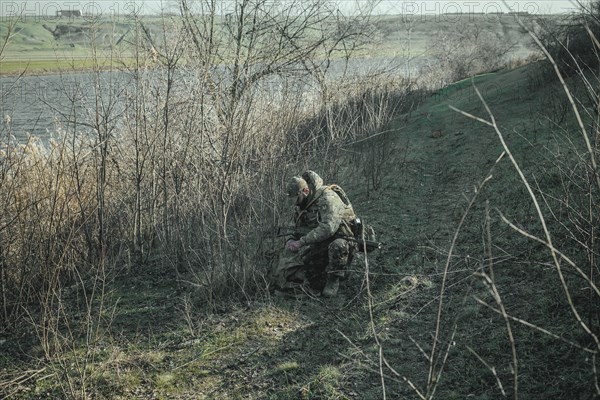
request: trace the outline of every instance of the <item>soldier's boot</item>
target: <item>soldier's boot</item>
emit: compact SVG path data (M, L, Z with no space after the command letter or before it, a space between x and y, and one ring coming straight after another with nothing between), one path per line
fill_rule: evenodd
M322 292L322 296L327 297L334 297L337 295L339 288L339 280L340 280L339 276L335 275L329 275L327 279L327 282Z

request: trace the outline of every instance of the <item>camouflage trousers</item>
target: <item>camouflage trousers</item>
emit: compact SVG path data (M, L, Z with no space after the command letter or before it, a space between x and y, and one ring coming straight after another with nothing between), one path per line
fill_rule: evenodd
M284 289L292 287L307 280L312 281L317 277L331 275L343 277L350 262L352 257L352 247L348 241L342 238L339 238L301 247L299 251L295 253L285 249L280 255L278 263L272 269L270 275L271 281L277 289Z

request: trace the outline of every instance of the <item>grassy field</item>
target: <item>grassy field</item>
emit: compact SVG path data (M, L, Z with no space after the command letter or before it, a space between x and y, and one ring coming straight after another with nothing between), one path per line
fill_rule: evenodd
M132 54L131 45L128 41L128 35L133 26L133 22L121 22L110 20L104 20L91 22L83 19L78 20L70 19L40 18L18 22L11 28L12 21L3 20L0 24L0 38L5 39L12 28L9 41L0 59L0 75L13 75L23 73L38 73L64 71L76 69L89 69L93 63L92 59L96 59L102 67L115 66L121 63L128 63ZM151 30L155 29L157 18L149 18L147 22ZM123 40L119 45L115 45L120 39Z
M92 44L102 54L110 54L114 58L127 58L131 56L132 50L127 40L131 38L134 22L125 18L114 20L101 20L92 22L81 19L71 19L39 18L17 23L14 28L9 42L0 59L0 75L11 75L18 74L26 70L30 73L71 69L75 66L84 69L89 67L88 59L93 57ZM514 56L522 56L531 52L531 44L514 17L506 15L502 16L472 15L431 15L404 18L400 16L373 16L371 23L374 28L373 40L355 55L362 58L380 57L427 57L435 45L433 37L437 32L443 32L455 26L477 26L486 31L501 35L506 41L515 42ZM161 28L162 21L156 17L148 17L142 21L160 42ZM11 21L3 20L0 24L0 38L6 38ZM103 60L108 56L99 56Z
M342 284L340 297L331 300L306 295L295 298L260 296L245 303L218 304L216 312L198 314L190 299L181 294L170 271L151 266L125 272L109 285L109 300L115 307L105 312L110 326L91 347L76 340L72 350L45 367L35 370L21 354L38 357L41 349L19 340L19 349L12 344L17 338L4 338L0 343L0 377L21 383L3 388L17 399L59 398L65 391L65 382L86 382L89 398L236 399L382 399L384 391L389 398L419 398L417 392L424 392L430 364L425 354L432 350L432 336L436 330L438 307L443 311L439 339L447 358L440 374L437 399L502 398L502 392L512 393L516 376L511 366L511 345L504 319L480 304L477 300L493 301L479 274L489 259L482 241L487 210L495 210L491 220L495 280L511 314L549 330L559 329L560 336L568 339L581 333L565 330L573 321L543 252L499 221L498 212L537 231L525 191L507 158L498 161L503 149L493 129L449 109L450 105L483 118L487 113L475 93L474 83L484 95L507 137L507 142L527 175L553 169L545 158L555 138L549 128L548 99L556 84L538 85L531 79L539 73L537 64L487 75L454 84L434 94L409 114L398 115L382 134L355 151L376 151L382 167L377 188L370 187L349 160L343 184L361 216L375 226L384 245L381 251L354 260L352 276ZM594 377L585 353L538 331L516 323L511 327L519 364L519 397L530 399L592 398ZM447 251L470 199L477 194L479 198L470 212L450 257ZM385 369L384 380L379 374L381 353L395 372ZM62 365L71 365L72 376L56 376ZM541 191L550 183L543 174L537 176ZM483 189L475 190L491 171L492 178ZM448 287L441 307L439 295L442 283ZM449 269L447 281L443 281L445 264ZM369 288L364 277L369 266ZM83 356L88 362L78 369Z
M26 309L11 330L0 329L0 398L43 399L388 399L593 399L600 393L596 361L600 328L598 297L594 295L596 237L595 190L582 136L560 82L540 62L494 71L456 82L434 92L414 91L415 98L371 137L345 145L336 163L337 183L344 187L359 215L375 228L383 245L379 251L356 257L337 298L327 299L310 293L278 297L266 288L270 257L261 258L262 265L240 265L253 271L256 287L232 282L238 275L225 276L227 301L214 300L210 278L181 273L171 253L147 250L147 256L136 258L134 246L126 242L128 231L108 238L116 255L104 257L97 274L81 278L77 267L65 272L60 256L56 278L72 274L70 283L49 290L44 309ZM75 262L96 258L84 240L66 240L86 233L86 222L101 219L93 201L118 190L122 178L131 179L133 160L115 129L81 152L74 137L63 146L77 155L76 164L60 158L31 165L25 163L37 147L16 146L24 151L10 174L48 177L20 191L6 187L6 204L14 204L12 193L38 201L23 209L22 237L31 238L31 247L9 259L26 271L30 259L52 264L51 255L37 254L36 232L28 232L29 223L53 233L54 219L41 219L47 192L68 199L52 216L73 215L73 223L57 234L67 236L64 242L50 240L48 253L73 254ZM512 17L441 16L409 21L387 15L373 21L377 38L361 51L360 57L419 56L430 51L432 33L471 23L515 41L514 53L528 52L530 44ZM2 74L46 72L93 67L88 36L79 22L68 22L76 28L55 39L56 26L21 25L1 60ZM142 120L148 131L135 131L137 141L147 134L148 153L170 134L189 125L163 130L151 113L162 114L164 92L152 91L125 103L136 111L145 101L160 100L156 109L139 108L139 120L123 119L137 128ZM101 53L129 54L108 45L128 32L128 24L97 27L104 34L96 44ZM205 184L200 175L219 159L207 158L204 165L182 157L170 160L175 181L190 162L191 177ZM189 274L216 272L210 258L194 253ZM201 119L201 113L178 98L170 98L177 113ZM547 228L561 253L557 265L542 239ZM572 77L566 80L586 107L585 88ZM117 218L127 218L128 197L117 197ZM106 179L97 155L103 153L114 174ZM183 184L170 194L183 200L189 182L182 178ZM76 183L95 189L94 179L108 190L77 191ZM571 258L590 269L582 274L567 264ZM548 223L542 224L532 198L540 202ZM192 244L179 255L213 249ZM151 201L163 201L156 192L161 180L155 177ZM193 218L207 211L194 209L180 218ZM514 164L533 187L529 193ZM152 177L160 175L158 162L148 172ZM263 195L259 200L270 207L276 201ZM253 152L245 174L257 165ZM61 177L62 166L78 178ZM219 147L209 136L201 145ZM256 198L240 197L240 208ZM154 250L156 236L143 243ZM283 168L284 161L275 157L274 168ZM115 66L96 57L103 69ZM498 131L489 125L492 112ZM205 236L218 233L210 225ZM265 257L268 250L252 249ZM0 257L1 274L7 265ZM209 150L199 145L197 155ZM583 116L586 124L595 116Z

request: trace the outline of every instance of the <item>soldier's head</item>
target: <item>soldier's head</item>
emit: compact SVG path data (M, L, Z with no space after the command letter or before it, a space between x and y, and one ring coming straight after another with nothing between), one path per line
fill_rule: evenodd
M287 186L287 193L288 197L292 203L298 206L301 206L311 194L311 191L309 187L307 182L303 178L298 176L294 176L290 181Z

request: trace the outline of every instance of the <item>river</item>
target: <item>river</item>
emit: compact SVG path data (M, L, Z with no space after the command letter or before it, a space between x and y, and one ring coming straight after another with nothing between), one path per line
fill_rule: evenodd
M35 75L19 77L0 77L0 138L5 139L8 132L19 141L24 142L30 134L36 136L45 141L56 134L57 128L61 126L68 131L72 131L70 122L75 115L79 121L93 120L96 107L97 94L106 101L111 95L111 99L116 100L121 110L124 105L126 88L131 87L132 79L131 75L124 72L115 71L96 74L88 72L71 72L59 74ZM403 70L405 61L400 58L367 59L351 60L347 66L337 61L330 69L330 76L371 74L377 71ZM227 67L220 67L215 70L216 74L228 75ZM182 78L189 83L190 79Z
M8 132L22 142L31 134L46 140L56 133L58 127L68 125L68 121L72 120L75 114L79 120L89 115L90 110L95 109L96 92L106 97L110 92L119 93L128 83L127 75L123 73L117 73L103 72L98 75L86 72L71 72L62 74L34 75L20 77L0 77L0 99L1 135L5 138ZM101 88L97 92L94 87Z

